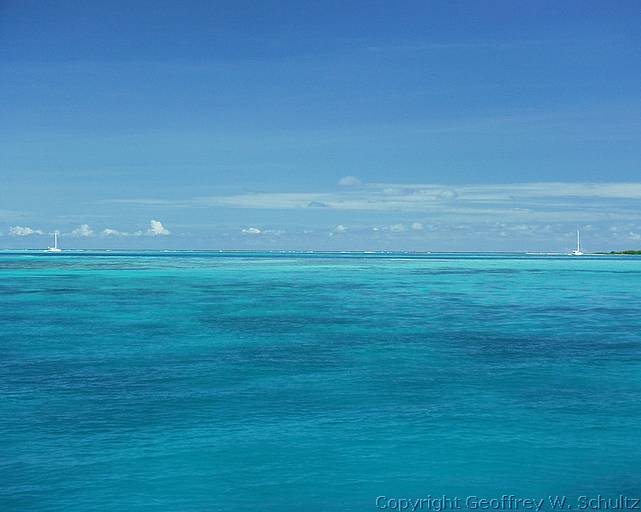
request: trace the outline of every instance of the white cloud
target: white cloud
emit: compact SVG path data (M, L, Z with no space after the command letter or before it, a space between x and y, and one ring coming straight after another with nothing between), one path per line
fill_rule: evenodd
M406 231L406 226L403 224L399 224L401 223L392 225L389 227L390 231L395 232L402 232Z
M43 231L30 228L31 227L16 226L12 226L14 227L10 227L9 233L13 236L21 236L42 235Z
M341 178L337 183L341 186L348 186L346 187L354 186L358 186L362 184L361 180L354 176L349 175L351 176L345 176Z
M349 228L346 226L342 224L340 224L335 227L334 232L338 233L342 233L346 232Z
M451 189L443 189L437 193L437 198L444 201L449 200L453 200L457 198L458 194L455 190Z
M115 229L109 228L105 228L101 233L102 236L125 237L138 237L143 235L143 231L128 232L120 231Z
M157 220L151 220L149 229L147 230L146 235L151 236L165 236L170 234L169 230L165 228L161 222Z
M411 229L415 231L419 231L424 229L424 227L422 223L418 222L413 222L411 225Z
M248 227L250 228L246 228L242 229L242 233L244 234L251 235L259 235L261 234L261 230L257 228L253 227Z
M108 228L107 228L102 231L102 235L105 236L127 236L127 233L124 233L114 229Z
M93 235L94 233L93 231L88 224L82 224L71 232L71 236L78 237L89 237Z

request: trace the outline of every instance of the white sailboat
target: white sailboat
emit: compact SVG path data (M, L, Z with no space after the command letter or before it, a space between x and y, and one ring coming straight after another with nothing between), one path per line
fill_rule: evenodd
M580 244L580 233L578 229L577 232L577 246L576 250L572 251L571 255L576 256L581 256L585 254L581 251Z
M54 231L54 243L53 247L48 247L47 252L51 252L56 253L62 252L62 249L58 247L58 231Z

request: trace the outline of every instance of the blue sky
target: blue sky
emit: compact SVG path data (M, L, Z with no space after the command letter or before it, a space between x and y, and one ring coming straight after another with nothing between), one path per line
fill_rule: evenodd
M568 250L576 227L582 228L587 250L641 247L641 10L637 1L601 1L241 2L98 2L3 0L0 11L0 248L46 246L51 231L60 230L64 247L141 248L439 250Z

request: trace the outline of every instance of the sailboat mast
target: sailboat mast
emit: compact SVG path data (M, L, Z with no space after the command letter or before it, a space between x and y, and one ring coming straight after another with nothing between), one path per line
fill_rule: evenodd
M577 230L577 251L580 251L580 233L578 229Z

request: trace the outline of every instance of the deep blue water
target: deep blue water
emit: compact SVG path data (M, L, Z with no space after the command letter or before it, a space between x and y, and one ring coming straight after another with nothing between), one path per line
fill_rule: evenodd
M377 496L416 498L432 495L481 496L616 495L641 495L641 259L636 257L569 257L467 254L81 253L56 255L0 252L0 511L375 511Z

